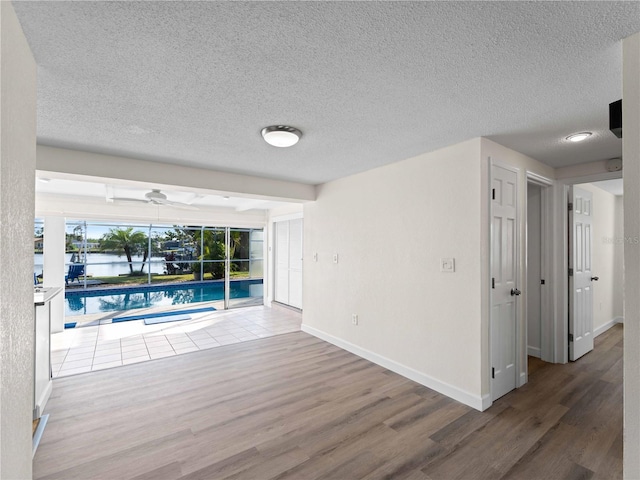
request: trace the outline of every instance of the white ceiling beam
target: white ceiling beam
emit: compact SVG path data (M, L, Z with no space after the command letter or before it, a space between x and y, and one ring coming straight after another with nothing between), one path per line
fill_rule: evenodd
M250 210L259 208L263 206L263 205L268 202L261 200L249 200L245 201L240 205L235 208L235 211L240 212L244 212Z
M123 184L130 183L138 185L141 181L153 188L164 188L179 187L219 192L233 196L244 196L268 200L291 202L315 201L316 197L316 186L299 183L176 165L68 149L37 145L36 169L40 172L44 172L52 178L78 179L79 175L87 181L106 183L111 179Z

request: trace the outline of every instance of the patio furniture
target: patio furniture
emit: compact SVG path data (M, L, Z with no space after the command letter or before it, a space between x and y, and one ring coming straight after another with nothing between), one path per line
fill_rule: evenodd
M84 275L84 265L82 265L74 264L69 266L68 274L65 277L65 283L68 284L70 280L71 281L75 280L79 282L79 277L83 275Z

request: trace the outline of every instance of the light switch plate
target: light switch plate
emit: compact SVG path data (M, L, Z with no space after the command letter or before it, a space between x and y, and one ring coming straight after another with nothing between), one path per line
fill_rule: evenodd
M454 258L441 258L440 269L441 272L451 273L455 272L455 262Z

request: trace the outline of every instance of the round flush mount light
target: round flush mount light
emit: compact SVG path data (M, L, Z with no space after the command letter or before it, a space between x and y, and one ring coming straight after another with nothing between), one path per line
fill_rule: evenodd
M261 131L262 136L267 143L276 147L289 147L295 145L299 140L302 135L301 131L292 127L280 125L276 125L263 128Z
M585 140L594 134L591 133L593 132L580 132L567 136L566 139L567 140L571 142L580 142Z

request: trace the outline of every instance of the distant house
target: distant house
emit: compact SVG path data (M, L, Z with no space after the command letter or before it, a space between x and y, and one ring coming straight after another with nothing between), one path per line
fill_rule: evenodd
M87 241L86 246L86 248L90 250L93 249L98 249L100 246L99 242L95 242ZM74 247L78 249L80 249L84 248L84 242L82 241L75 240L71 242Z
M43 250L43 238L41 237L38 237L34 238L34 250Z
M182 242L173 240L171 241L166 241L161 247L165 250L176 250L181 248L182 246Z

